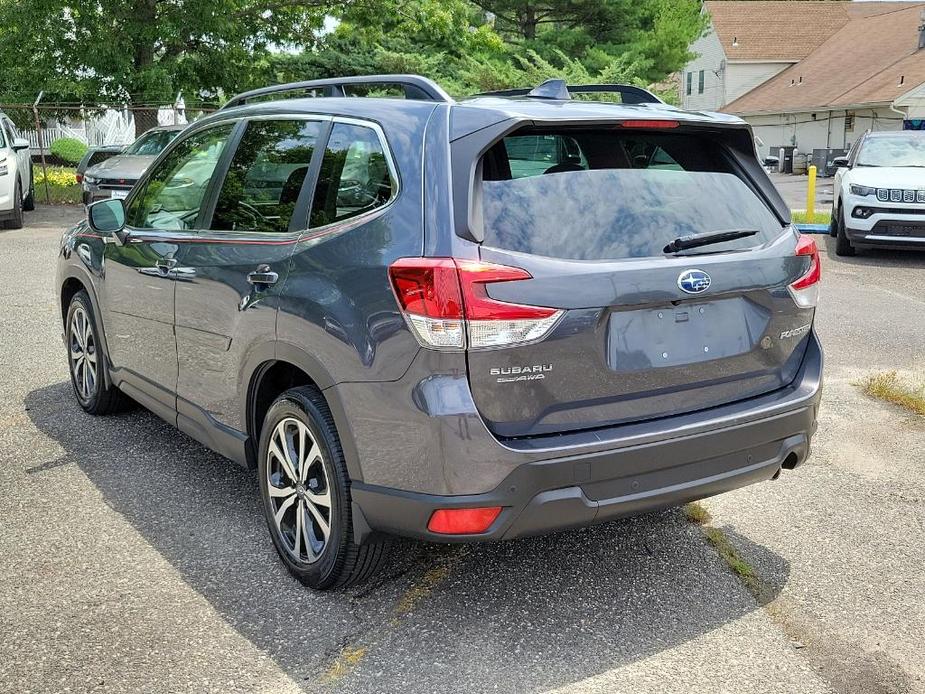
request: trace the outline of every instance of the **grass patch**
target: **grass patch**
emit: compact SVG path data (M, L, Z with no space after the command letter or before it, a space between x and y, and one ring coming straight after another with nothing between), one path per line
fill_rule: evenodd
M895 370L876 374L866 377L859 385L863 392L868 395L903 407L919 415L925 415L925 387L916 387L903 382Z
M825 212L817 210L814 215L813 224L830 224L831 218L831 211L825 211ZM791 211L792 222L796 224L808 223L806 211L798 210Z
M682 510L689 521L699 525L707 525L711 520L711 516L707 509L703 505L698 502L692 502L685 505Z

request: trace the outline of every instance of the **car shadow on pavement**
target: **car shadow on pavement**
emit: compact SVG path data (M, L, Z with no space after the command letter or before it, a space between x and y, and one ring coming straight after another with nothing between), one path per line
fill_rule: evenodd
M816 236L818 245L824 249L828 261L845 265L906 268L925 268L925 249L921 250L911 249L865 248L859 249L856 256L836 256L835 251L835 239L827 234Z
M30 419L42 433L59 443L65 452L56 460L40 461L26 472L39 476L60 465L77 465L107 501L233 628L270 657L303 689L341 688L353 691L424 691L505 689L525 691L565 686L666 650L708 633L755 611L759 606L680 511L670 510L549 536L492 544L447 546L402 542L382 577L343 593L315 593L292 580L275 557L259 507L256 475L226 461L142 409L102 419L81 414L67 382L31 391L25 400ZM779 591L790 571L784 559L757 545L749 545L749 556L772 575L770 600ZM346 648L361 654L343 668L337 661Z

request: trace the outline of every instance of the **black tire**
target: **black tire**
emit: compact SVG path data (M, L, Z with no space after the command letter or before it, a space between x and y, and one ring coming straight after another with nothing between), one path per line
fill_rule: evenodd
M837 236L837 216L839 213L833 202L833 205L830 217L829 231L829 235L834 238Z
M33 211L35 208L35 194L34 173L34 169L30 168L30 180L29 191L23 200L23 209L26 211Z
M379 538L358 546L353 540L350 481L337 431L331 414L322 395L316 388L305 386L286 391L276 399L265 417L259 445L258 470L261 501L272 541L284 565L302 584L318 590L341 589L363 581L378 570L387 554L387 542ZM291 470L304 481L293 480L284 463L276 454L271 454L271 443L294 463ZM304 463L300 462L313 448L309 435L320 453ZM317 514L326 521L330 532L325 539ZM293 489L295 493L270 495L271 484L275 490ZM295 438L306 431L304 448ZM298 533L299 523L305 523L303 535ZM321 501L326 498L329 504L325 520L325 505ZM280 450L281 442L288 451Z
M837 256L848 257L856 255L856 250L847 237L844 216L840 208L837 217L837 226L835 250Z
M72 297L68 310L65 327L65 337L71 381L75 396L82 408L88 413L94 415L105 415L124 409L129 399L111 383L107 386L103 371L106 367L107 360L99 339L100 331L90 299L86 291L80 290ZM87 356L82 358L74 356L81 353ZM81 325L86 326L86 330L81 330Z
M8 229L20 229L24 227L23 204L21 186L17 180L14 191L13 205L13 215L7 220L6 225Z

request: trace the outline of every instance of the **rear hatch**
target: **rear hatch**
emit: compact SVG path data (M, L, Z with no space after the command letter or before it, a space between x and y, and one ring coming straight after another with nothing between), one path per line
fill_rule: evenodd
M774 212L756 184L714 130L648 121L603 127L520 128L494 144L482 158L477 177L474 211L483 230L482 261L526 270L524 279L485 283L488 297L501 302L557 309L556 321L543 335L525 344L483 349L467 349L468 372L473 399L488 427L499 437L547 435L704 410L778 389L790 384L799 369L809 336L816 294L807 299L790 286L818 267L818 259ZM740 230L748 236L673 252L665 247L681 236Z

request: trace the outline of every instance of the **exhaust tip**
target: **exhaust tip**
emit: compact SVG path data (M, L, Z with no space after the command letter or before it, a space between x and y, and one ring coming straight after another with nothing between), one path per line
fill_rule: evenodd
M792 452L787 455L782 464L782 469L793 470L800 462L799 457L796 452Z

